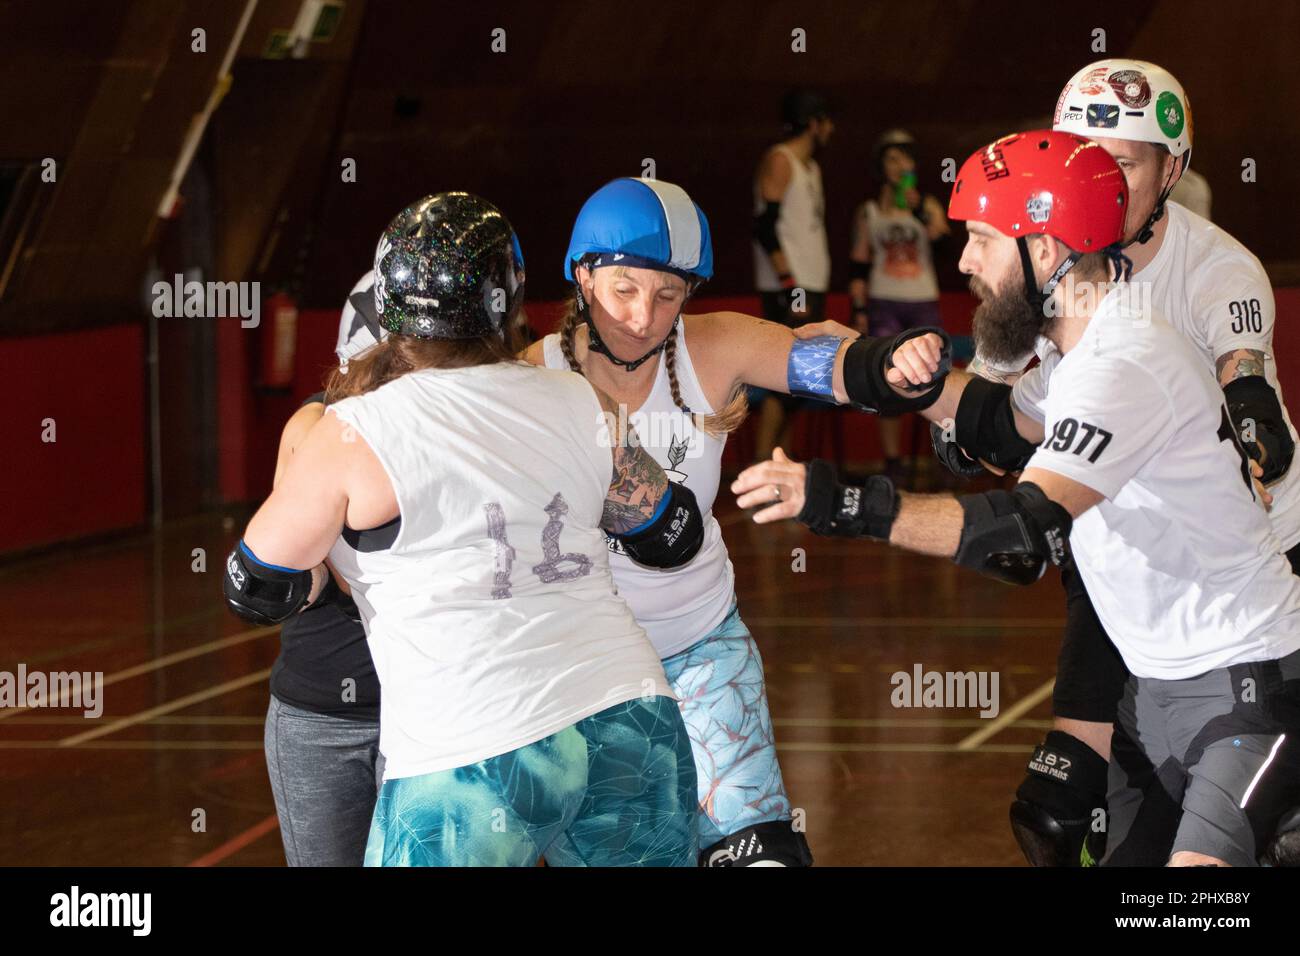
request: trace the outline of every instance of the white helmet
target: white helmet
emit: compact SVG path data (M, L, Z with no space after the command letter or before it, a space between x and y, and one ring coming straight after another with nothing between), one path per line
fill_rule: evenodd
M374 297L375 274L372 269L358 281L351 291L342 311L335 352L341 368L346 373L349 360L362 354L387 337L388 332L377 323Z
M1092 63L1075 74L1065 86L1057 100L1052 129L1089 138L1098 136L1163 145L1176 158L1190 152L1192 145L1192 116L1185 92L1176 79L1166 70L1145 60L1107 59ZM1189 155L1183 161L1184 170L1190 161Z

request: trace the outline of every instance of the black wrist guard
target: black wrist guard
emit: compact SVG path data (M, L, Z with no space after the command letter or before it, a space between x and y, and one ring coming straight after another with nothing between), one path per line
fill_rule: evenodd
M833 467L827 460L815 459L808 463L804 505L796 519L815 533L823 536L868 537L887 541L899 508L900 502L892 482L883 476L872 476L864 486L840 484Z
M846 350L843 365L845 388L851 402L864 410L886 415L893 415L924 410L936 402L942 393L943 381L951 367L951 339L941 328L915 328L907 330L889 339L868 337L860 337ZM939 367L931 383L918 386L907 385L906 391L923 393L915 398L906 398L898 394L885 378L885 372L892 367L892 355L899 346L909 339L931 333L940 336L942 343Z

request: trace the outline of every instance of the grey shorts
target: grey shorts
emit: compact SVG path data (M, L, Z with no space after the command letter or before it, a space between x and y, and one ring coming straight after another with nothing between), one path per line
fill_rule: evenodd
M1300 803L1300 650L1278 660L1231 666L1181 681L1130 677L1121 699L1113 735L1109 777L1109 832L1103 865L1163 866L1176 851L1193 851L1220 859L1233 866L1254 866L1284 813Z

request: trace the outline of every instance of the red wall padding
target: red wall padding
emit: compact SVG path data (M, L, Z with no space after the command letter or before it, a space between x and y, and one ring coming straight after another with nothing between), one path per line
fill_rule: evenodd
M257 411L252 412L244 447L233 452L242 464L237 480L223 484L223 491L230 499L260 498L269 487L280 426L299 401L321 387L322 375L330 363L337 332L337 311L304 311L300 316L295 382L290 396L254 396ZM823 417L814 411L799 415L794 426L793 452L804 455L832 457L837 429L845 460L852 462L870 462L881 457L873 417L848 413ZM1292 330L1300 321L1300 288L1275 288L1278 317L1275 330L1275 349L1283 387L1292 382L1293 400L1300 410L1300 341ZM941 309L944 325L952 334L969 335L973 299L964 292L942 294ZM692 312L731 310L752 314L761 313L757 296L702 297L692 302ZM733 468L747 463L753 452L754 415L728 443L724 461ZM552 332L563 312L563 302L529 302L527 307L530 323L540 333ZM828 297L827 317L847 322L850 315L847 296L840 294ZM927 454L928 436L922 429L918 435L922 453ZM908 450L909 431L904 431L904 453Z
M67 334L0 339L0 365L6 376L5 412L0 418L0 446L3 450L4 521L0 521L0 551L7 551L139 525L145 520L148 494L146 390L143 325L125 325ZM55 442L42 442L44 419L54 419Z
M0 420L0 445L7 453L3 469L7 520L0 522L0 551L10 551L142 524L146 517L148 489L146 400L143 326L129 325L61 335L0 339L0 366L6 370L10 384L6 412ZM227 501L258 500L269 491L280 427L301 399L319 389L330 362L337 329L337 312L311 311L300 314L294 385L288 391L260 392L252 386L251 338L234 323L223 323L218 333L220 486ZM797 454L831 456L833 431L838 427L846 461L870 461L879 457L873 420L862 414L801 414L792 443ZM1278 317L1274 336L1281 383L1290 389L1293 403L1300 399L1300 342L1293 330L1300 321L1300 288L1275 289ZM946 327L955 334L969 334L970 298L962 293L944 295L941 306ZM730 309L754 314L759 310L756 297L698 299L693 306L699 311ZM727 463L740 466L752 453L752 419L728 444ZM557 303L531 303L528 316L539 332L551 331L561 312ZM828 317L845 320L849 314L845 296L831 296ZM57 441L41 442L42 419L54 418Z

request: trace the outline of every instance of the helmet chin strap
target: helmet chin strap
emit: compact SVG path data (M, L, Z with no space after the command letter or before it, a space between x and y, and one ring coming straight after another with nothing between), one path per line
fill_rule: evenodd
M1134 244L1142 245L1152 239L1154 234L1154 227L1163 217L1166 211L1166 203L1174 187L1174 183L1169 183L1162 191L1151 213L1134 238L1120 244L1119 248L1123 249ZM1183 164L1182 170L1185 170L1190 155L1186 152L1181 160Z
M1016 240L1024 277L1026 299L1037 314L1046 315L1045 305L1063 278L1078 262L1083 254L1072 251L1066 256L1040 290L1037 285L1028 251L1027 237L1021 236ZM1106 255L1114 270L1117 281L1128 281L1132 268L1132 261L1122 252L1126 244L1115 243L1100 251Z
M680 311L663 340L642 356L634 360L625 360L613 354L600 336L579 285L575 282L578 315L588 328L588 346L589 350L602 354L612 363L624 369L626 373L631 373L665 349L668 340L675 334L677 325L681 318Z
M1045 305L1062 279L1074 266L1082 256L1079 252L1070 252L1040 289L1037 283L1028 251L1027 236L1019 236L1016 240L1024 277L1026 299L1037 314L1046 316Z

